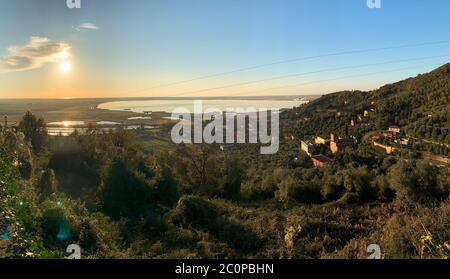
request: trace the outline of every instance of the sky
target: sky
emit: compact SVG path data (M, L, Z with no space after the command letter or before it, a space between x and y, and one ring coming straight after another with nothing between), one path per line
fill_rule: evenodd
M81 0L81 8L68 8L65 0L0 0L0 98L69 98L126 97L295 95L324 94L348 89L371 90L386 84L429 71L450 61L450 0L381 0L381 8L369 8L366 0L99 0Z

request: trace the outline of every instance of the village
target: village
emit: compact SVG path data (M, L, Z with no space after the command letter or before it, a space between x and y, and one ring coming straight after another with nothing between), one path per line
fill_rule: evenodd
M331 131L329 135L314 135L309 137L299 138L291 134L285 140L298 141L302 152L306 153L311 159L315 168L321 168L334 162L333 156L339 152L345 150L346 148L355 149L357 145L363 143L369 146L388 155L393 155L401 151L401 149L410 147L412 143L412 139L403 133L400 127L396 125L392 125L381 131L373 131L366 134L362 137L361 142L354 136L349 133L349 127L354 127L357 125L363 125L368 126L370 112L367 110L351 118L349 125L346 127L344 135L338 135ZM344 112L337 111L335 117L343 117Z

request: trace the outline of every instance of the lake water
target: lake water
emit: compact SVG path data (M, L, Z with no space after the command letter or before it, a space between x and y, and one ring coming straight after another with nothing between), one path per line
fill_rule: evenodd
M48 126L65 127L81 126L85 125L85 122L83 121L61 121L59 122L51 122L46 125Z
M163 112L172 113L177 108L184 108L194 112L194 100L142 100L140 101L121 101L102 103L97 107L100 109L119 111L132 111L137 113L154 112ZM255 100L213 99L203 100L203 110L210 108L217 108L220 110L225 111L230 108L232 112L236 108L247 108L252 107L256 109L269 109L273 108L284 109L290 109L309 102L303 99L287 100L267 99Z
M82 126L86 126L86 122L82 121L62 121L60 122L52 122L47 124L47 134L50 136L69 136L76 131L80 134L84 133L89 129ZM106 131L111 130L115 130L114 125L120 125L120 123L111 121L99 121L95 123L100 126L98 129ZM143 126L139 125L128 125L123 127L124 130L154 129L154 126L146 125ZM100 127L103 126L113 126L109 128L107 127Z
M62 121L58 122L51 122L47 124L47 126L54 127L66 127L84 126L88 124L90 124L83 121ZM105 126L116 125L120 125L120 123L111 121L97 121L99 122L94 122L91 124L95 124L98 126Z

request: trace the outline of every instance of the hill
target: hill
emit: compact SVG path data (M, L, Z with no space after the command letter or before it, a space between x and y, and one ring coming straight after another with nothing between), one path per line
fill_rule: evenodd
M291 126L300 136L315 135L320 134L325 135L333 131L339 134L345 133L346 126L355 137L361 138L367 131L385 129L391 125L400 126L409 136L441 144L450 145L450 115L449 111L450 91L450 63L431 72L391 84L386 85L376 90L366 92L358 91L347 91L330 94L289 112L284 117L288 123L286 127ZM350 126L352 121L365 123L361 125ZM365 121L359 119L364 117L364 111L368 112Z

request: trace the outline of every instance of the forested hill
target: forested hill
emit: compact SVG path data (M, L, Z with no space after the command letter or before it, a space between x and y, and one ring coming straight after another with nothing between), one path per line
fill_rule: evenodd
M421 75L395 83L386 85L376 90L367 92L357 91L345 91L326 95L306 105L288 112L284 116L290 124L291 129L295 127L293 132L301 136L307 136L320 134L326 135L332 131L339 134L345 132L346 126L355 136L360 137L367 131L385 129L391 125L397 125L404 129L409 136L430 140L441 143L450 144L450 114L449 110L450 96L450 62L429 73ZM360 125L351 126L352 119L357 123L361 121ZM364 111L370 115L364 118Z

